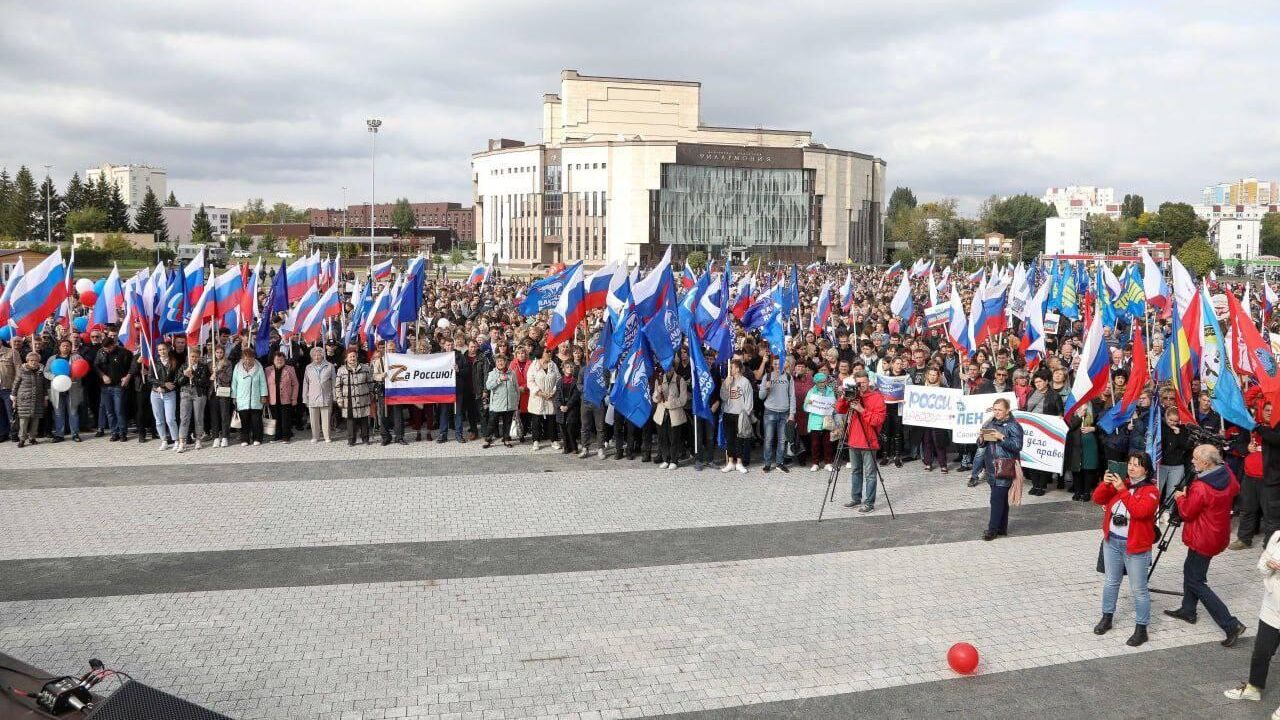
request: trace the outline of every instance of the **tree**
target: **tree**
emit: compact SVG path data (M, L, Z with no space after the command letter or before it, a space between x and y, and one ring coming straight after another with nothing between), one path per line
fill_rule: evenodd
M407 198L400 198L395 201L391 216L391 223L398 231L401 236L408 236L416 225L416 219L414 215L413 210Z
M286 243L287 250L296 257L301 252L301 241L296 237L289 237Z
M695 250L690 252L686 257L686 261L695 272L700 272L706 267L707 257L704 251ZM441 264L438 255L434 262L436 264Z
M460 248L454 247L449 251L449 261L451 265L460 265L466 257Z
M1260 253L1267 255L1280 256L1280 213L1266 213L1261 220Z
M116 232L112 232L103 239L103 245L102 250L108 254L112 259L118 260L129 254L133 249L127 238L122 233Z
M9 235L20 241L44 241L44 228L42 223L43 211L37 208L40 198L39 191L28 167L22 166L15 177L9 198L3 209L4 215L2 226L5 230L4 234Z
M258 243L258 249L259 253L274 253L277 249L277 237L271 232L267 232Z
M65 208L67 214L81 209L89 204L89 188L81 181L77 171L69 181L63 196L63 200Z
M66 233L72 235L82 233L92 233L105 232L109 230L109 222L106 212L97 207L89 206L68 213L65 222Z
M1185 243L1194 238L1206 238L1208 229L1207 221L1197 216L1192 206L1186 203L1165 202L1161 204L1153 220L1148 227L1148 235L1152 241L1169 243L1175 252Z
M251 237L243 234L235 233L228 237L228 248L233 250L238 249L246 251L250 250L252 242Z
M1177 251L1176 255L1180 262L1196 276L1203 277L1220 266L1220 260L1217 251L1204 237L1196 237L1185 241Z
M1126 194L1122 200L1121 209L1121 217L1128 219L1136 218L1142 215L1144 211L1144 199L1141 195L1133 194Z
M8 210L14 194L14 185L8 173L6 168L0 168L0 237L16 239L16 234L13 228L8 224Z
M148 187L142 203L135 218L136 232L153 234L156 243L167 246L170 241L167 229L167 225L157 198L152 189Z
M986 232L998 232L1012 239L1022 256L1033 257L1044 249L1045 220L1050 217L1056 217L1056 210L1052 204L1046 204L1036 197L1026 194L1021 194L1002 199L990 198L982 207L981 225Z
M124 202L121 191L118 185L112 184L106 207L109 224L109 229L113 232L128 233L131 229L128 210L128 205Z
M1131 222L1126 219L1117 219L1104 215L1090 215L1087 221L1087 225L1090 241L1088 249L1095 252L1102 252L1108 254L1116 254L1120 242L1124 241L1127 235L1127 226Z
M165 207L179 207L179 203L173 191L171 190L165 203Z
M51 237L52 242L59 243L67 239L65 232L66 206L63 199L59 194L51 179L47 177L41 185L37 205L37 214L39 218L37 232L44 231L44 237Z
M917 205L917 199L912 190L907 187L896 187L892 193L888 202L887 213L889 217L894 216L898 210L904 207L915 208Z
M191 238L192 244L210 243L213 239L213 229L204 205L202 202L193 220L193 224Z
M903 204L888 219L886 226L886 237L889 245L895 248L895 260L904 251L910 252L914 255L919 255L922 251L926 252L929 240L922 212L918 208Z
M109 215L111 198L113 193L111 184L107 182L105 175L99 175L98 180L90 185L86 185L87 204L101 209Z

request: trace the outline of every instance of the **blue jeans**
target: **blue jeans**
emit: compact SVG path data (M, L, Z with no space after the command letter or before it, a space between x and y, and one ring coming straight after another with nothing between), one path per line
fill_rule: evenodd
M58 399L54 406L54 437L62 437L69 423L72 435L78 435L80 422L78 406L73 407L70 403L70 391L58 394Z
M1226 632L1233 628L1240 622L1207 584L1207 573L1212 557L1201 554L1189 549L1184 565L1184 591L1181 611L1184 616L1195 618L1198 603L1203 603L1216 624Z
M878 479L878 466L876 462L874 450L848 448L851 476L851 499L854 504L863 503L869 506L874 506L876 495Z
M451 403L449 404L439 404L437 412L437 428L440 434L437 439L439 443L447 440L449 427L452 424L457 439L462 439L463 413L459 412L455 405Z
M978 480L985 464L986 449L984 446L980 446L975 449L972 460L971 477L972 480Z
M785 428L789 415L784 411L775 411L766 409L764 415L764 438L763 461L766 466L773 465L784 465L786 458L785 442L786 438Z
M1185 471L1185 466L1181 465L1171 466L1160 464L1157 469L1158 484L1162 502L1168 499L1173 493L1177 485L1182 481Z
M1135 624L1148 626L1150 618L1151 599L1147 584L1148 574L1151 558L1150 549L1142 553L1132 554L1127 553L1127 538L1111 534L1103 545L1103 558L1105 573L1102 603L1102 612L1108 614L1115 613L1121 583L1125 574L1129 575L1129 583L1135 606Z
M177 404L177 391L171 391L160 393L152 391L150 395L152 411L154 416L157 438L164 442L177 442L179 438L178 429ZM168 429L166 437L166 426Z
M125 437L127 428L124 407L123 389L119 386L109 385L101 388L99 415L100 413L99 429L110 429L113 436Z
M11 390L6 388L0 388L0 438L6 439L17 436L18 422L12 405Z

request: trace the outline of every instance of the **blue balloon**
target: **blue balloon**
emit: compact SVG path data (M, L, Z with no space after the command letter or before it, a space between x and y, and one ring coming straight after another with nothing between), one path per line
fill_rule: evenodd
M87 325L87 317L83 316L72 318L72 325L76 332L82 333L85 332Z
M7 326L0 327L0 342L7 342L11 339L13 334L13 330L12 326L5 325Z
M93 287L94 293L99 296L101 295L105 286L106 278L100 278L94 283Z
M70 376L70 364L65 358L55 358L50 365L51 372L56 376L63 375Z

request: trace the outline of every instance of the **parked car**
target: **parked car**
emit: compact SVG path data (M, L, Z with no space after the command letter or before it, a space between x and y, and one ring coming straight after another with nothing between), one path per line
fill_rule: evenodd
M248 258L252 256L251 252L244 250L236 250L231 253L231 257L236 258Z
M275 253L275 257L282 259L292 259L294 256L294 254L288 251L279 251Z

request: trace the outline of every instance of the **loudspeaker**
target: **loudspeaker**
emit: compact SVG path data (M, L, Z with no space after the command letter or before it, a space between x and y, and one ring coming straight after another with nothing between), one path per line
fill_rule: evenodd
M129 681L109 697L97 705L86 717L93 720L232 720L227 717L136 681Z

